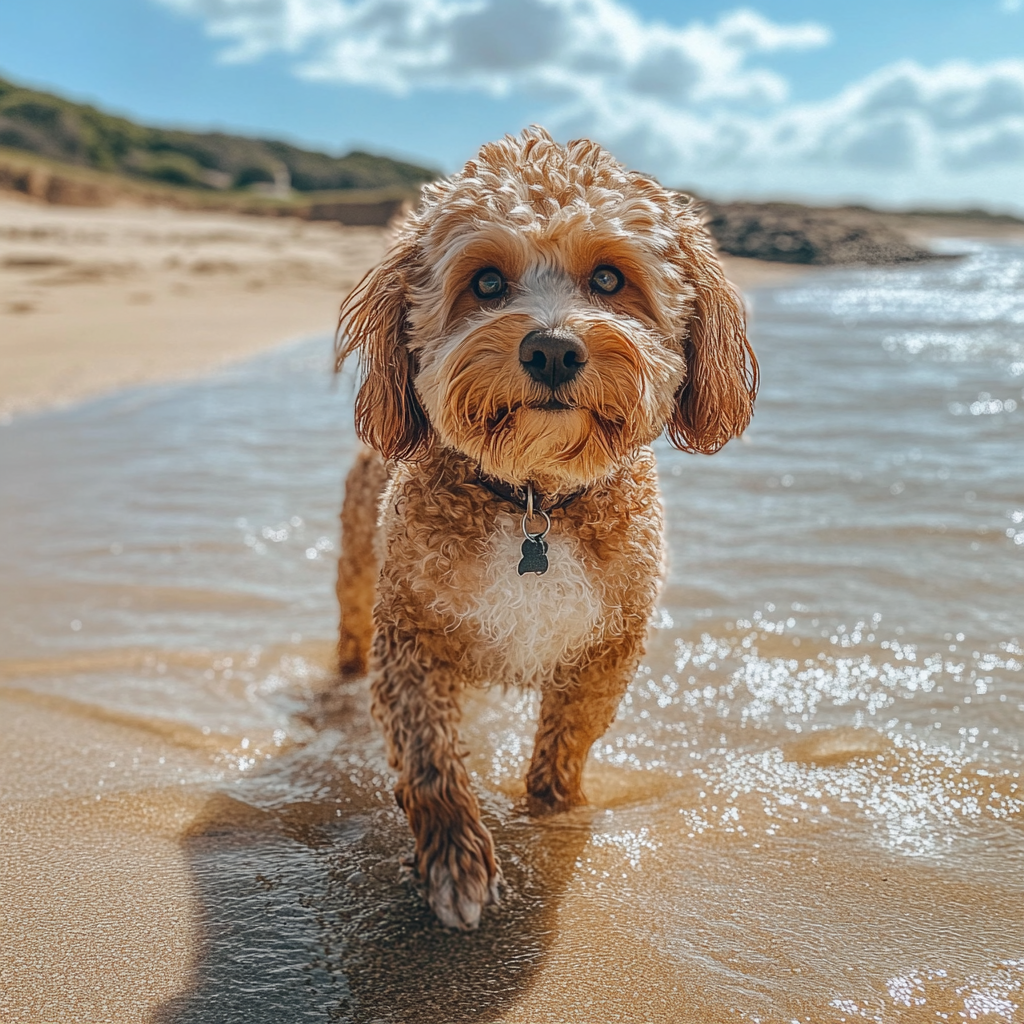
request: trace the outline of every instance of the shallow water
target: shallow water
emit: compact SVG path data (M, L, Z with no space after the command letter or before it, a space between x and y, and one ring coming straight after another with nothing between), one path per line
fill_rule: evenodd
M391 797L381 741L368 719L365 684L340 686L330 677L336 525L344 471L353 452L350 379L330 385L324 340L280 352L200 383L141 391L0 427L3 503L0 536L0 763L4 832L0 1009L6 1019L155 1019L163 1021L903 1021L1024 1019L1024 314L1024 249L977 246L964 259L897 271L834 271L754 294L754 339L765 381L749 435L710 460L658 447L670 526L672 569L642 669L588 768L590 808L538 823L515 810L532 737L533 697L473 694L463 733L510 887L505 904L472 936L446 934L396 876L410 837Z

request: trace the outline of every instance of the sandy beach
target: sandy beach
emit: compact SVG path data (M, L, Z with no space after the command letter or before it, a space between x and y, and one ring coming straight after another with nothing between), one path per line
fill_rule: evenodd
M382 229L156 208L83 209L52 206L14 198L0 194L0 417L65 404L128 386L191 377L282 343L333 331L340 297L381 257L385 242Z

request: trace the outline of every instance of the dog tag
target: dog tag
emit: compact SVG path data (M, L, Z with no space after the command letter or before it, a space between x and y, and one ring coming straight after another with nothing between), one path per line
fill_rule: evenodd
M518 566L519 576L531 572L539 575L546 572L549 566L547 556L548 544L541 536L533 537L529 535L522 545L521 550L523 556Z

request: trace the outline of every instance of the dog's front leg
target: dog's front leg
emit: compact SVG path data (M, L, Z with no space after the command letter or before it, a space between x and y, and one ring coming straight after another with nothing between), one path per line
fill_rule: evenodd
M593 743L606 732L614 719L618 705L634 674L642 651L641 644L627 642L587 661L582 666L561 670L543 692L540 715L533 753L527 775L527 804L531 813L537 815L563 811L587 803L582 786L582 775L587 756Z
M469 931L477 927L483 906L498 903L501 875L490 834L482 822L478 801L472 791L459 747L456 725L459 717L458 689L449 673L438 669L427 671L385 660L372 683L374 715L383 725L389 748L389 761L399 774L394 796L405 812L415 838L415 867L429 904L445 926Z

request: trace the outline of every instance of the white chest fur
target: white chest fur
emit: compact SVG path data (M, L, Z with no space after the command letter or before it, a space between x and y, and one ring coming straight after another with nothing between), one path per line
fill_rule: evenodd
M439 598L434 605L472 629L477 639L477 662L494 683L537 686L550 677L558 664L575 661L597 634L605 611L602 596L587 570L579 543L572 537L559 533L557 524L547 536L549 569L543 575L517 573L524 538L519 517L502 516L497 522L481 563L471 575L478 585L462 590L455 588Z

